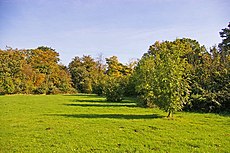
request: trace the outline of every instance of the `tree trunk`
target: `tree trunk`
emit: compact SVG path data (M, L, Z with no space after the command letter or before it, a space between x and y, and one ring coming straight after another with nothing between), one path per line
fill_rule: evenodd
M169 110L167 118L173 117L173 111Z
M171 110L170 112L169 110L167 118L169 118L171 114Z

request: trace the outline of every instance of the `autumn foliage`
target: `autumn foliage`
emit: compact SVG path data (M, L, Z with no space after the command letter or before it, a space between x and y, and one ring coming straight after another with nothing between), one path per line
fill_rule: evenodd
M54 50L50 48L46 47L39 47L36 49L21 50L9 48L6 50L0 50L0 93L3 94L51 94L75 92L73 88L72 88L70 75L66 67L58 63L59 59L59 54Z

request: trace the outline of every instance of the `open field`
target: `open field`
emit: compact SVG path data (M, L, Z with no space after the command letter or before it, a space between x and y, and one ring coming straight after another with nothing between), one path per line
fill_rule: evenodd
M168 114L157 109L137 108L132 98L119 103L107 103L104 98L93 95L49 95L51 96L41 95L37 96L31 95L13 95L11 96L0 96L0 121L1 125L0 130L0 153L15 152L61 152L153 152L230 152L230 117L213 114L185 113L185 112L176 113L173 120L164 117Z

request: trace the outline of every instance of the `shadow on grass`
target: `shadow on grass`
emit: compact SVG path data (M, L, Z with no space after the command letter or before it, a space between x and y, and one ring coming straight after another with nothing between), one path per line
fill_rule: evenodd
M70 100L73 102L97 102L112 103L136 103L136 98L134 97L126 97L120 102L113 102L107 101L106 102L105 97L96 95L97 94L73 94L71 95L62 95L65 96L74 96L72 97L76 96L76 97L91 98L89 99L80 99ZM92 99L95 98L97 99Z
M215 112L209 112L195 111L184 111L182 112L197 114L205 115L209 114L213 114L226 117L230 117L230 111Z
M217 113L218 115L226 117L230 117L230 111L228 112L223 112Z
M78 94L68 94L70 95L67 94L62 96L72 96L75 97L73 96L80 97L84 97L93 98L97 98L102 97L95 94L88 94L80 93Z
M120 102L110 102L103 99L94 99L88 100L90 99L85 99L81 100L75 99L76 100L71 100L71 102L86 102L99 103L135 103L135 101L128 101L124 100Z
M88 107L138 107L134 104L135 105L128 105L122 104L118 105L112 104L64 104L62 105L69 106L73 106Z
M152 119L161 118L165 117L157 114L143 115L139 115L123 114L46 114L44 115L51 116L60 116L70 118L87 118L89 119L100 118L117 119Z

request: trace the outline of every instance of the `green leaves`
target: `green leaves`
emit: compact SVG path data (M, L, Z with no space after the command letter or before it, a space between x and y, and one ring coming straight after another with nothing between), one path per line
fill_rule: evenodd
M125 87L124 85L123 78L119 77L115 77L107 76L106 79L106 83L105 81L103 92L105 96L107 101L114 102L118 102L122 101L124 94L124 87Z
M138 65L134 74L136 79L136 90L146 102L147 105L152 103L156 105L162 109L170 113L175 112L173 111L181 110L184 104L188 101L189 89L189 82L188 84L189 79L186 73L186 69L188 65L186 59L180 58L187 53L192 51L190 46L183 42L182 44L180 40L176 40L173 42L168 42L168 41L160 43L158 42L151 46L147 54L144 54Z
M222 38L222 42L217 46L219 46L223 61L224 59L225 61L228 55L229 57L230 53L230 21L229 24L227 28L222 29L222 31L220 33L220 37Z
M131 91L130 89L131 85L130 81L130 77L132 73L132 69L129 67L119 62L116 56L113 56L109 58L106 58L107 68L104 86L103 88L103 92L106 97L107 101L118 102L123 100L124 94L130 94L129 92ZM126 90L127 92L125 92Z
M86 93L101 93L100 88L102 78L103 80L104 71L103 67L100 62L96 61L90 56L83 56L82 58L78 57L75 57L71 62L69 65L69 69L71 76L73 82L75 87L79 92Z

